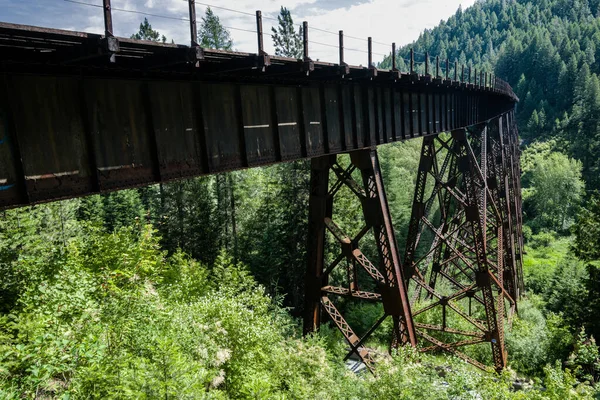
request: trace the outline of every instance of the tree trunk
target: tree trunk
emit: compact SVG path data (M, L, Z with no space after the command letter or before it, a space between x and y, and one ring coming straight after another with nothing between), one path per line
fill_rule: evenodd
M233 173L229 173L228 178L230 189L230 199L232 232L233 240L233 250L234 260L237 264L238 258L238 250L237 231L235 215L236 214L235 203L235 187L233 179Z

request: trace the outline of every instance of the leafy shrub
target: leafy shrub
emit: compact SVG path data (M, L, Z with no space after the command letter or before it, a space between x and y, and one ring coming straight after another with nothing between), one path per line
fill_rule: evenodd
M190 399L263 398L321 399L436 399L461 398L520 399L553 396L591 398L589 386L580 385L574 376L555 367L546 369L546 375L535 390L513 393L510 373L499 375L479 371L460 360L444 355L422 354L404 347L394 357L381 354L375 375L351 373L340 360L347 350L337 330L324 326L319 334L306 338L300 338L296 321L256 283L246 267L233 261L227 253L221 252L209 268L179 251L169 256L159 247L159 239L151 228L138 226L119 228L109 233L98 227L81 225L81 234L59 246L53 241L26 242L28 248L7 264L10 272L22 265L18 282L19 291L8 313L0 315L0 398L125 399L183 398ZM521 306L521 322L516 322L515 362L523 369L528 358L538 366L544 363L543 348L564 342L565 332L559 315L543 320L535 303L528 312L526 305ZM362 323L382 312L378 306L352 308L349 315ZM489 356L474 348L472 355L481 359ZM388 342L385 330L374 342ZM460 320L449 314L449 323L461 324ZM539 348L533 346L536 339L544 338ZM11 249L0 250L10 255Z
M597 381L600 377L600 356L598 347L593 336L588 338L585 331L582 327L578 335L577 342L574 349L566 363L566 365L574 369L576 374L580 379L592 382Z
M158 239L149 227L137 232L125 227L108 234L94 228L85 237L70 243L60 264L50 267L58 272L50 279L44 280L21 295L18 309L0 319L0 377L2 397L139 398L269 398L285 393L296 398L324 398L346 374L342 366L330 361L321 339L317 337L306 340L295 338L295 324L254 281L243 265L237 265L223 252L210 270L179 252L168 258L158 248Z
M544 231L532 236L531 239L531 243L532 247L537 247L535 248L544 247L549 247L551 243L555 241L556 239L555 234L552 232Z

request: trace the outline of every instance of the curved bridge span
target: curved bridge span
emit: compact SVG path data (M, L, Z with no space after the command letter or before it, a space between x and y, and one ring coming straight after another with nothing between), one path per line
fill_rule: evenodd
M115 38L119 52L111 53L104 36L0 24L0 41L11 46L1 47L3 83L0 87L0 137L11 137L9 145L0 145L0 169L3 186L13 186L0 192L0 207L23 205L181 178L344 152L461 128L487 121L514 108L516 98L509 86L499 79L483 78L472 84L440 77L242 53L194 49L189 47Z
M406 343L425 351L448 351L483 369L488 361L498 370L506 366L503 323L514 312L522 285L521 262L522 248L518 134L512 110L518 100L507 83L484 73L466 82L464 68L441 76L439 66L423 75L344 64L341 35L339 64L312 61L308 54L308 29L305 23L304 57L299 60L266 55L260 39L258 54L201 49L193 40L192 46L164 44L114 37L108 20L106 35L100 35L0 23L0 69L3 79L0 88L0 210L13 207L306 158L311 158L311 178L305 333L316 330L325 316L334 322L349 344L349 357L357 357L370 368L376 357L367 345L374 332L382 326L392 330L392 348ZM398 245L393 231L376 150L377 145L423 137L422 151L407 244ZM364 212L364 228L353 237L333 220L334 197L344 185L355 194ZM356 332L343 315L349 301L382 302L382 316L368 332ZM360 241L369 232L374 232L377 254L362 253ZM325 260L325 245L332 241L340 244L340 255L334 260ZM344 165L335 155L350 152L350 164ZM487 358L468 348L492 348Z

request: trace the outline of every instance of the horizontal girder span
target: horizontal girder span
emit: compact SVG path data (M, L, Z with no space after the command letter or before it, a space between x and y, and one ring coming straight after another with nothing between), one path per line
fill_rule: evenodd
M7 208L178 179L331 154L335 154L457 129L488 120L513 108L517 97L500 79L486 86L412 74L352 67L310 61L310 69L301 60L273 57L259 61L256 54L203 50L201 61L191 62L180 54L189 54L190 47L121 39L116 61L112 63L101 36L0 23L3 81L0 85L0 208Z

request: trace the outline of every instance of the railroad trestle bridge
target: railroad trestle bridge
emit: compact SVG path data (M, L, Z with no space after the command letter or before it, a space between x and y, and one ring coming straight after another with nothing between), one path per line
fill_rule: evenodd
M483 369L487 365L461 349L489 344L495 370L505 368L504 327L514 313L523 287L519 143L513 108L518 100L507 83L486 73L474 74L457 65L446 62L445 75L440 74L440 66L427 63L424 75L396 69L380 70L372 66L370 45L368 67L350 66L344 62L343 35L340 31L340 60L336 64L314 61L309 56L308 24L304 23L304 55L302 60L271 56L263 51L261 15L257 12L257 54L203 49L197 43L194 0L189 0L191 47L113 37L110 0L104 0L105 35L0 23L0 71L4 80L0 85L0 209L8 208L301 159L311 158L309 232L304 331L310 334L326 319L332 319L354 353L371 369L375 358L365 342L382 326L392 327L391 348L409 344L423 351L448 351ZM377 155L378 145L422 137L422 145L407 243L396 242ZM347 187L361 203L365 227L353 237L333 220L334 200L341 187ZM382 315L366 333L356 333L336 304L340 296L353 301L382 302ZM361 239L372 231L378 252L374 260L361 251ZM325 248L331 241L339 243L339 257L326 263ZM342 165L337 155L350 153L349 165Z

